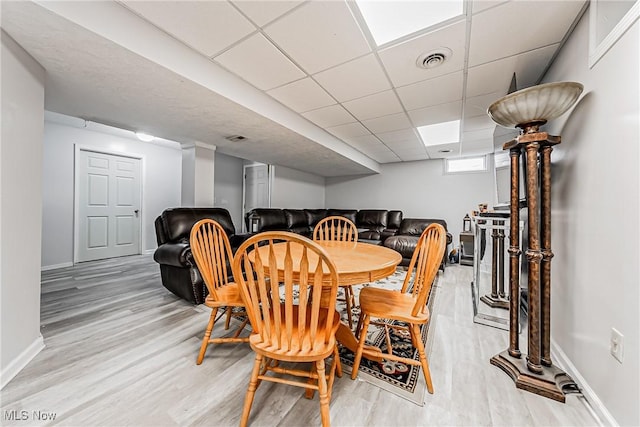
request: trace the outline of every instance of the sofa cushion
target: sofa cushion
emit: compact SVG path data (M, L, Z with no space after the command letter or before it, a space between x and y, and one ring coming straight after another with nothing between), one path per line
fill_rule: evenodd
M308 228L308 222L307 217L304 210L300 209L284 209L283 211L285 215L287 226L288 229L292 229L300 227Z
M341 216L346 218L355 223L356 221L357 210L341 209L328 209L326 217L327 216Z
M304 209L305 214L307 217L307 224L312 228L321 220L327 216L327 209Z
M264 231L278 231L287 229L287 220L282 209L270 208L256 208L248 213L248 217L258 219L258 227L257 231L261 232Z
M387 227L388 211L386 210L359 210L356 216L356 224L357 228L361 230L363 229L376 231L380 232Z
M439 219L424 219L408 218L404 218L401 222L396 235L410 235L419 237L422 233L430 224L435 223L441 224L446 230L447 226L446 221Z
M228 236L235 234L235 229L229 212L223 208L182 208L170 208L165 210L162 214L162 221L164 224L166 237L169 241L174 242L183 239L189 239L191 230L194 224L202 219L212 219L218 222L222 227Z
M403 218L403 212L399 210L391 210L388 212L387 221L387 229L398 229Z

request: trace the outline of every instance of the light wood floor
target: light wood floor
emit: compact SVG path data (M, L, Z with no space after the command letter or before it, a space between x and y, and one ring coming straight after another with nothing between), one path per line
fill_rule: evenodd
M210 348L201 367L194 364L209 314L208 309L191 305L175 297L161 285L158 266L148 255L95 262L42 273L42 332L47 347L0 392L3 425L38 425L46 422L34 419L34 410L57 414L53 424L73 426L172 425L237 425L254 355L245 344L228 344ZM353 381L346 375L335 382L331 406L332 425L404 426L425 425L541 426L598 425L579 397L573 395L563 404L515 389L512 379L489 363L489 358L507 347L508 332L473 323L470 291L471 267L449 266L439 280L438 309L432 329L434 344L430 362L435 394L426 396L426 405L421 407L362 381ZM251 425L320 425L318 400L305 400L300 389L277 384L263 383L257 391L250 419ZM24 411L28 414L28 421L7 420L10 411ZM223 329L217 325L214 333L223 334Z

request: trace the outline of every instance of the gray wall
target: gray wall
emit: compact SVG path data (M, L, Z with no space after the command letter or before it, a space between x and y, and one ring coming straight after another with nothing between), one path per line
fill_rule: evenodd
M165 208L180 206L181 196L181 172L182 156L178 143L173 146L156 143L145 143L127 136L127 132L106 126L89 123L89 128L82 128L46 121L44 137L43 186L43 205L42 265L44 269L73 263L74 173L74 143L84 147L143 156L143 174L142 178L143 194L142 217L142 252L150 251L156 248L154 220ZM48 115L57 118L61 115Z
M214 206L227 209L230 213L238 234L242 231L242 200L243 178L243 160L235 157L216 152L215 154L214 201Z
M478 203L487 202L490 206L494 198L494 177L492 161L489 159L488 171L480 173L444 174L443 160L432 160L385 164L381 165L381 173L377 175L331 178L326 178L326 206L330 208L361 209L398 209L403 211L405 217L424 218L437 218L446 220L448 227L454 238L454 245L458 245L458 235L462 228L462 221L465 214L477 208Z
M290 208L294 209L303 208L307 208L312 209L325 207L325 178L320 176L281 166L275 166L275 171L272 183L271 203L271 207L278 208Z
M639 256L639 213L640 176L638 169L640 156L639 125L639 25L638 20L593 68L588 68L588 14L585 14L543 81L577 81L585 85L585 93L573 111L548 125L548 132L562 135L562 142L552 153L553 194L552 203L553 252L552 273L552 338L600 400L620 425L640 425L639 403L640 371L639 333L640 329ZM608 353L612 326L624 334L624 361L621 365Z
M1 83L2 89L1 112L2 116L0 158L0 344L0 376L2 380L1 388L43 348L43 341L40 332L40 262L42 199L42 145L44 114L44 86L45 70L3 31L1 31Z

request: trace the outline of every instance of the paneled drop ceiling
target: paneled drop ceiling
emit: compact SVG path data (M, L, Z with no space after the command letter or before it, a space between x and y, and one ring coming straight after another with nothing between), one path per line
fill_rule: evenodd
M377 169L374 164L493 153L495 124L486 116L487 106L506 94L515 72L518 89L536 84L583 8L585 1L465 1L463 15L377 47L356 4L343 1L123 1L116 4L140 26L163 32L191 53L196 52L215 66L237 76L242 84L223 92L190 77L208 69L167 73L167 65L146 54L143 63L158 99L173 99L176 104L147 106L153 115L131 110L107 90L87 101L94 80L115 78L100 75L102 68L132 81L117 89L137 94L145 84L138 73L123 64L122 70L100 64L111 56L117 58L146 48L162 53L163 44L154 44L154 37L145 37L146 47L110 37L109 43L99 39L111 30L117 34L119 22L91 24L84 14L52 5L32 6L28 13L41 12L31 29L20 20L26 6L3 2L2 27L48 70L47 109L137 130L143 123L146 131L184 142L197 141L216 145L220 151L250 159L307 170L326 176L356 174ZM415 127L461 119L460 142L425 147ZM58 47L55 59L43 46L55 44L55 38L63 39L66 30L86 40L87 54L69 53ZM443 49L451 54L440 67L426 69L416 66L419 55ZM234 144L223 137L236 134L247 136L247 141ZM174 91L181 85L193 92L191 100ZM84 74L64 73L75 67L84 67ZM174 108L191 101L194 111ZM218 108L200 108L203 98ZM185 117L168 117L172 109ZM252 144L260 135L263 129L261 144ZM94 65L73 63L84 59ZM279 104L280 109L269 108L270 103ZM396 8L402 7L403 1L395 1ZM92 52L108 58L94 58ZM100 52L90 51L100 44ZM374 159L373 165L361 159Z

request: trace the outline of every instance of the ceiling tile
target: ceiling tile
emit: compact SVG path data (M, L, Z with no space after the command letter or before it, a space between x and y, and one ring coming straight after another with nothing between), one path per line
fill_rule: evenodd
M345 138L361 136L371 134L366 128L359 123L351 123L338 126L330 127L326 128L326 130L341 139Z
M473 16L469 54L469 66L474 66L556 43L562 40L567 31L580 11L584 3L580 1L563 1L545 2L543 7L537 1L511 1L503 4ZM523 19L514 19L514 17L523 17ZM525 17L536 17L531 20ZM522 22L526 19L526 25Z
M496 126L495 122L492 121L488 114L471 117L468 117L463 120L462 126L463 130L467 132L472 131L485 129L489 129L493 132Z
M438 105L415 110L407 111L415 126L422 126L461 119L462 107L462 101L455 101L455 102Z
M314 75L314 78L330 93L340 102L346 101L372 94L392 88L386 77L380 65L374 55L370 54Z
M411 128L412 129L406 129L389 132L377 133L376 136L382 141L386 143L409 142L422 144L421 140L417 134L415 129Z
M357 23L345 2L341 1L321 1L307 3L265 27L266 34L276 43L296 62L306 71L311 74L324 70L370 52L369 46Z
M534 85L538 81L559 45L558 43L538 49L535 49L531 51L481 65L469 68L468 73L466 97L472 97L493 92L498 92L506 95L510 86L513 75L515 72L517 88L520 89Z
M317 83L310 78L306 78L269 91L268 93L275 98L295 111L299 112L303 112L334 104L335 102Z
M369 155L369 153L366 154L373 159L380 163L386 163L399 162L400 158L394 153L390 151L389 151L385 153L373 153Z
M344 107L360 120L365 120L401 112L403 111L402 106L393 92L390 90L343 103Z
M462 148L462 156L480 155L485 154L493 153L494 149L492 140L490 141L478 141L464 142L461 144Z
M358 121L353 116L340 105L336 104L303 113L302 115L314 123L321 127L329 127Z
M369 134L365 135L357 136L351 136L343 138L344 141L352 145L359 147L384 147L376 136Z
M484 128L486 129L481 129L470 131L466 131L462 132L462 142L465 143L472 141L474 142L479 141L486 141L493 142L493 134L494 128Z
M207 56L212 56L256 30L255 26L233 7L230 3L218 1L206 2L179 2L125 1L126 6L154 24Z
M430 158L426 151L422 150L424 151L410 151L406 152L402 151L394 151L399 158L403 161L410 161L425 160Z
M394 131L397 130L410 128L413 126L404 112L401 113L385 116L373 119L366 120L362 122L370 131L374 133Z
M486 116L488 107L494 102L503 97L505 93L499 92L491 93L479 96L472 97L468 97L465 101L464 111L464 115L465 119L469 117L480 116Z
M304 1L291 1L273 0L267 1L261 0L257 1L247 0L242 0L238 1L232 1L236 6L256 24L261 27L272 21L303 2Z
M505 2L504 0L496 0L498 1L490 0L473 0L472 8L472 12L475 16L475 14L492 7Z
M222 54L216 57L215 60L231 71L242 77L250 83L262 90L268 90L307 76L261 34L255 34Z
M386 145L396 153L403 152L411 152L409 151L417 152L421 152L426 153L425 146L420 142L405 141L403 142L386 143L388 144Z
M464 69L466 23L462 22L457 23L380 51L379 55L388 74L395 86L402 86L424 80L430 79ZM416 61L421 54L427 53L445 46L452 51L452 55L439 67L428 69L421 68L416 65Z
M454 102L462 99L463 85L463 72L457 72L429 80L398 88L397 91L399 97L407 110L413 110L425 107Z

